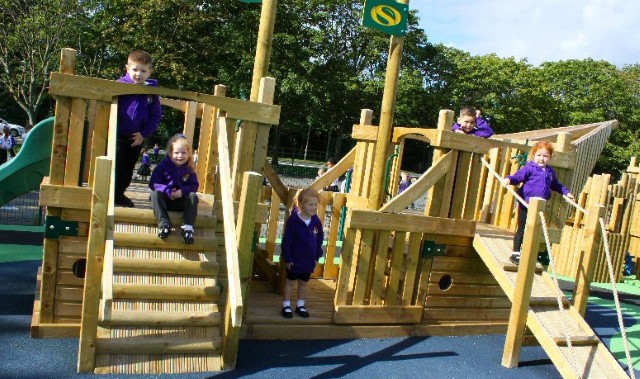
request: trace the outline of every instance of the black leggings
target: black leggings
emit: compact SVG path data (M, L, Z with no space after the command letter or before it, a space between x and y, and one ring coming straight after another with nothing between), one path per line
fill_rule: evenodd
M514 252L520 252L521 246L523 241L523 237L528 213L528 209L523 207L519 205L518 210L517 227L516 232L514 236L514 243L513 248Z

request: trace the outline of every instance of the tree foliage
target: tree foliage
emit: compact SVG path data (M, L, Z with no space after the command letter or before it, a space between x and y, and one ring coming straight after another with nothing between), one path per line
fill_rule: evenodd
M249 94L261 6L236 1L186 0L78 0L0 0L0 94L9 96L32 122L47 99L46 85L49 73L57 68L56 61L61 47L72 47L78 51L77 73L114 80L123 74L127 54L134 49L144 49L154 56L155 76L164 87L211 93L216 84L226 84L228 96L241 97ZM394 124L415 127L435 127L440 108L457 110L464 105L480 106L498 134L615 119L621 121L596 168L600 171L619 172L627 165L630 156L640 154L640 65L619 68L609 63L590 59L550 62L534 67L526 61L489 55L473 56L464 51L430 42L414 11L409 16L409 32L405 37ZM362 3L345 0L292 0L278 4L269 74L277 80L276 103L282 106L281 123L272 131L271 144L326 152L327 156L342 156L354 142L349 138L352 125L358 122L361 108L373 109L376 124L382 97L390 37L361 25ZM177 131L182 125L181 114L167 112L161 127L161 139ZM0 104L1 111L12 108L3 100ZM424 153L417 152L414 161L423 160Z

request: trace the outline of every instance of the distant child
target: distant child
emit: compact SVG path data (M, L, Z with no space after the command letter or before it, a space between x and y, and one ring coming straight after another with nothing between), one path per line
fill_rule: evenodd
M32 123L31 122L27 120L26 124L25 125L25 131L22 135L21 137L22 139L22 143L24 144L28 136L28 135L33 127Z
M0 165L5 163L7 161L9 152L13 147L15 143L13 138L10 133L10 129L8 125L3 126L3 133L0 137Z
M453 124L452 131L485 138L491 137L494 133L487 121L482 117L480 109L475 109L472 107L465 107L460 110L457 122Z
M574 196L570 193L568 189L558 181L556 173L548 164L553 154L554 150L552 144L547 141L539 141L532 147L531 152L532 160L520 168L515 174L505 177L502 181L503 186L523 184L518 190L518 193L528 204L531 197L539 197L548 200L551 198L551 190L566 195L569 199L574 200ZM510 258L513 263L519 264L520 257L520 253L528 211L524 205L519 204L517 229L514 238L514 251Z
M401 179L398 185L398 194L402 193L404 191L411 185L411 181L409 176L407 172L402 171L400 175Z
M322 224L317 214L319 194L314 190L308 188L300 191L297 197L297 207L293 209L286 225L281 247L282 251L281 258L286 265L287 273L287 278L283 294L283 300L281 313L284 318L293 318L290 299L294 283L298 282L298 297L295 312L303 318L308 318L309 314L305 306L306 288L311 275L314 271L317 263L322 256L323 230Z
M191 144L184 135L179 134L172 137L168 142L166 156L153 170L149 184L151 191L151 199L153 210L158 222L158 236L163 239L169 236L171 232L171 222L167 211L183 212L183 220L182 233L185 243L194 244L194 225L197 214L198 198L196 194L199 184L194 168Z
M150 163L147 147L142 150L142 156L141 163L138 169L137 174L138 177L146 177L150 175L151 174Z
M118 118L116 151L115 184L115 205L127 207L134 207L133 202L124 194L131 182L134 168L140 154L144 139L156 131L162 117L162 109L158 96L136 95L123 95L118 97ZM151 86L158 86L157 80L148 78L152 72L152 57L144 51L137 50L130 53L126 67L126 75L120 78L117 82Z
M322 167L318 169L316 179L319 178L326 173L326 169Z
M336 178L329 186L325 188L325 191L339 192L340 188L340 178ZM327 171L331 169L336 163L337 162L335 158L329 158L326 164L327 168Z
M156 142L153 148L154 159L154 163L157 163L159 160L159 144L157 143Z

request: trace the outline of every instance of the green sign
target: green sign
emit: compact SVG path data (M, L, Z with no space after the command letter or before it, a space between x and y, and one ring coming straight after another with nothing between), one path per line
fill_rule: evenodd
M248 3L260 3L263 1L261 0L240 0L241 2Z
M373 28L381 31L386 34L397 36L403 36L406 34L408 22L408 5L399 3L393 0L365 0L362 26Z

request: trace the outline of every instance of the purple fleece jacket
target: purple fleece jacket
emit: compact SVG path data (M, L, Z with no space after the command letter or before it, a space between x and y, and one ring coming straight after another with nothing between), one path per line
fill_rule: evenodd
M188 167L188 163L178 167L167 155L154 169L149 182L149 187L155 191L160 191L169 197L171 196L172 189L177 189L182 190L183 198L186 198L192 192L197 191L199 184L196 174Z
M558 181L555 171L549 166L542 168L532 161L529 161L514 174L506 177L510 179L510 184L515 185L524 183L518 190L519 195L528 203L531 197L541 197L548 201L551 197L551 190L555 191L564 195L568 194L570 191Z
M298 209L294 208L291 215L288 220L282 241L282 258L285 263L293 263L292 267L289 271L293 273L313 273L317 261L322 257L323 229L320 219L317 215L313 216L308 226L305 223L298 215Z
M476 117L476 127L469 133L466 135L472 135L484 138L490 138L494 133L488 122L482 117ZM452 127L452 131L460 130L460 126L456 121Z
M157 130L162 116L162 108L160 102L159 96L153 95L145 95L133 94L131 95L122 95L118 97L118 136L126 138L130 138L135 132L140 132L145 139L147 137ZM127 74L116 81L123 83L136 84ZM144 85L153 86L158 87L158 82L154 79L147 79Z

